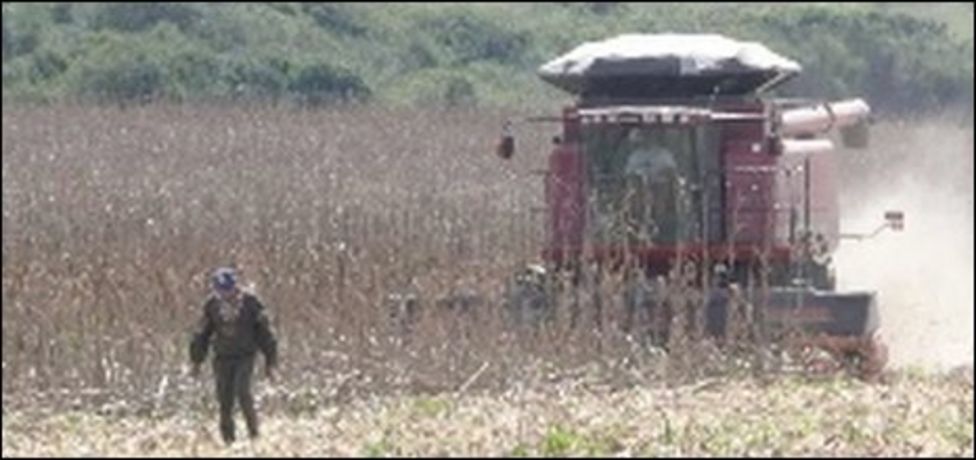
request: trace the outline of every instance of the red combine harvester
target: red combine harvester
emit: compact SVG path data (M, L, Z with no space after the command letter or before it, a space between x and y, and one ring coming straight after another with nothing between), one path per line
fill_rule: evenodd
M528 312L554 309L546 296L548 282L563 275L577 285L581 267L597 267L598 271L639 273L640 294L625 296L628 312L657 308L652 280L666 278L680 266L692 266L692 281L701 290L707 334L720 337L725 334L733 297L760 309L763 326L794 326L803 331L804 343L829 351L844 362L855 363L865 376L877 375L887 360L886 348L879 340L879 315L874 292L836 292L830 257L844 235L840 234L834 143L829 136L838 130L845 147L866 148L869 106L859 99L830 103L769 98L764 94L799 73L801 66L754 43L743 43L715 35L629 35L584 45L540 68L541 79L577 96L559 117L534 117L523 121L561 122L562 130L548 159L545 183L548 236L540 264L535 264L518 276L508 304L513 314L524 320ZM509 121L496 153L510 159L516 148ZM888 212L884 226L900 230L903 217L900 212ZM650 328L666 338L669 320Z

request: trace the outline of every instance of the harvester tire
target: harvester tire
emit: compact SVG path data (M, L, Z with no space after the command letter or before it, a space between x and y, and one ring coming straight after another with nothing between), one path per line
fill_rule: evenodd
M858 376L867 382L876 381L880 376L888 360L888 348L880 339L877 335L863 339L860 349L858 350L859 356Z

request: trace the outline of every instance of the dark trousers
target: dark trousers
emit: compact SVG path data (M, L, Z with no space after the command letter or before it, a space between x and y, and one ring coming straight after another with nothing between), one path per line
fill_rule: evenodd
M220 413L220 430L224 441L228 443L235 441L233 413L235 399L239 401L247 426L250 437L254 438L258 435L257 417L254 406L254 402L251 390L251 381L255 358L253 354L248 356L230 357L217 356L213 361L216 389Z

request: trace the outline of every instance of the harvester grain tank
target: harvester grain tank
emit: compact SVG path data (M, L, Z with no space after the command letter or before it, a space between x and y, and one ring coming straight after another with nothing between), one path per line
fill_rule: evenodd
M800 73L800 65L756 43L741 42L717 35L633 34L585 44L539 68L541 79L572 94L576 100L557 116L525 120L558 122L563 130L549 156L545 180L548 236L539 263L516 278L509 305L514 315L525 317L521 300L531 290L536 309L545 280L592 265L607 271L636 270L645 281L669 276L680 262L693 265L697 285L704 291L708 334L721 337L726 330L730 299L742 293L744 301L763 306L764 326L799 325L811 343L858 363L863 374L875 375L886 362L886 349L880 341L880 318L875 292L838 292L830 259L843 235L840 231L834 142L830 135L839 130L845 147L866 148L870 108L861 98L829 103L816 100L771 98L767 93ZM516 152L511 120L496 152L506 160ZM890 212L883 227L901 229L902 213ZM628 296L632 304L655 296ZM638 289L653 290L654 283L641 282ZM642 303L627 308L656 308ZM764 289L753 288L761 278Z

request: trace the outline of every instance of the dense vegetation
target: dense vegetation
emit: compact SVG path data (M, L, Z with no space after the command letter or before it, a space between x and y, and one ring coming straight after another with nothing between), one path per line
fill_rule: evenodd
M3 4L3 101L47 102L74 101L130 104L153 100L204 102L254 101L317 106L363 101L412 106L426 105L503 106L559 104L566 97L535 78L537 66L585 41L627 32L714 32L760 42L803 63L806 72L783 89L783 93L831 97L864 96L879 110L908 111L958 104L971 110L973 99L972 4L915 5L861 4L825 5L771 5L629 4L603 3L505 4L337 4L333 3L207 4L156 3L152 4Z

